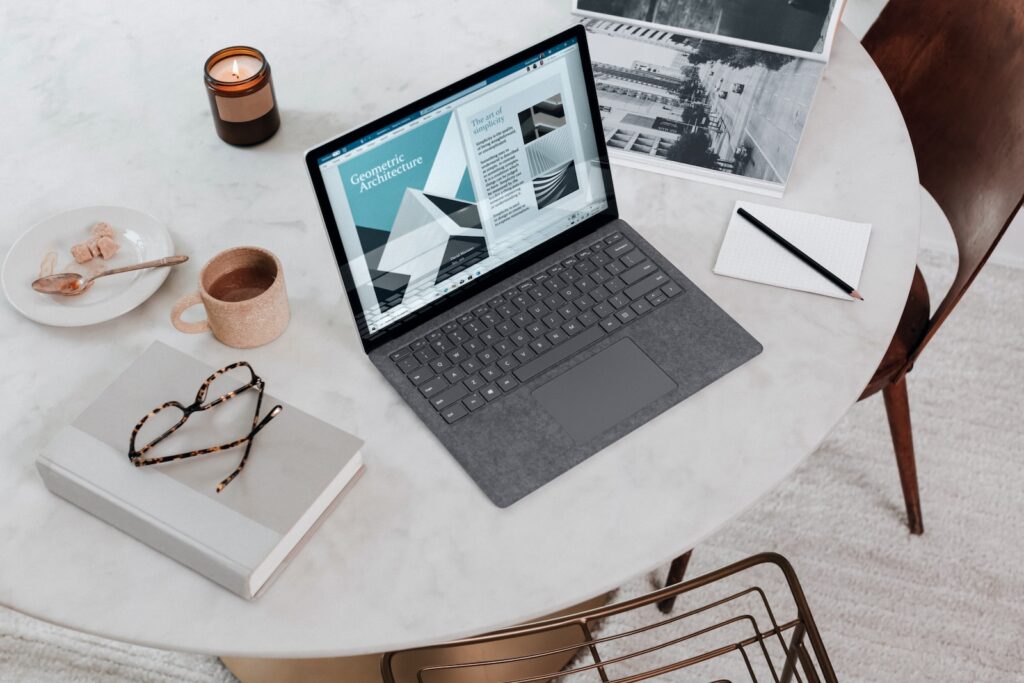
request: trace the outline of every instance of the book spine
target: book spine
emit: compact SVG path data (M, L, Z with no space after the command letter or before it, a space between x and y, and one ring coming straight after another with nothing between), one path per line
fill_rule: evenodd
M39 457L36 462L41 478L50 491L123 532L186 566L249 601L253 598L249 583L250 570L208 547L201 545L172 527L113 496L45 457Z

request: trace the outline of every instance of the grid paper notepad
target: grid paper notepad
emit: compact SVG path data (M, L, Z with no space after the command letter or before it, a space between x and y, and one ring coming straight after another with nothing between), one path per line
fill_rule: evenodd
M713 272L717 274L782 287L810 292L847 300L854 299L739 215L736 210L742 207L852 287L858 289L871 231L871 224L846 221L820 215L737 201Z

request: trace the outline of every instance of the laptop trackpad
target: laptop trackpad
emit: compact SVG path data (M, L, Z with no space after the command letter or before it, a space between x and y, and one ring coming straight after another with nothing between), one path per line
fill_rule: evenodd
M677 384L629 338L620 341L535 390L532 394L540 403L562 426L578 444L584 444L676 388Z

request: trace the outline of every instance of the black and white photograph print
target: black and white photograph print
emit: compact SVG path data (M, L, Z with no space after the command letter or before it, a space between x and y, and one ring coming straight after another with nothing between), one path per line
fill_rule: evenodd
M635 30L635 26L597 19L585 19L605 139L611 153L629 156L630 160L679 163L768 183L783 187L788 178L825 63L689 37L652 29Z
M565 112L562 100L561 94L556 94L518 113L518 117L523 137L524 144L528 144L564 126L566 122Z
M542 209L558 200L579 190L579 183L576 173L574 161L570 161L565 164L533 178L532 182L538 209Z
M834 29L833 16L841 0L576 0L576 10L634 22L643 22L677 30L691 31L759 43L770 49L781 48L811 53L823 53L830 30Z

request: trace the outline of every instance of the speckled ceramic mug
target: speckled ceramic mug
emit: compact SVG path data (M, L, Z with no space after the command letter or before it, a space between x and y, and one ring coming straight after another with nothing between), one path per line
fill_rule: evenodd
M270 342L280 336L288 325L290 314L281 262L274 254L262 248L245 246L228 249L214 256L200 271L199 290L183 297L175 304L171 312L171 322L180 331L192 334L210 331L222 343L235 348L254 348ZM191 323L180 318L186 309L201 303L206 311L206 320Z

